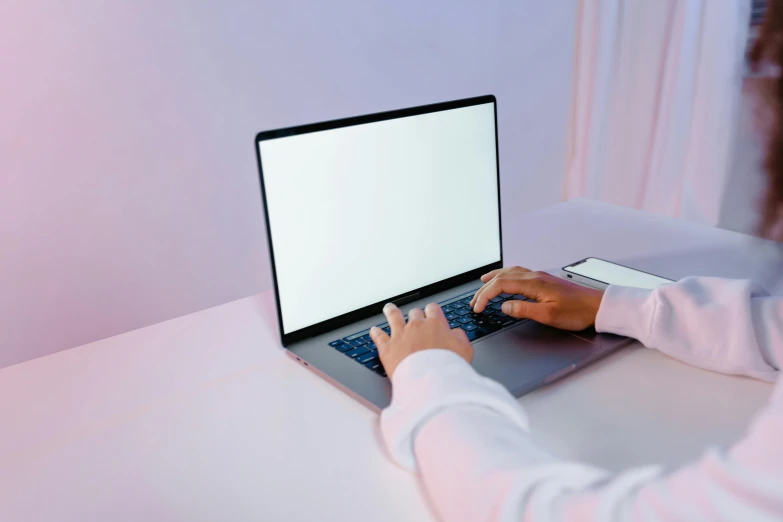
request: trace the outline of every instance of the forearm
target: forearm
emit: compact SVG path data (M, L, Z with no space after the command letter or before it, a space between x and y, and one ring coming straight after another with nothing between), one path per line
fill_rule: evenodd
M453 353L442 350L430 350L407 357L393 375L393 403L382 413L381 426L388 451L398 464L406 468L421 471L431 497L445 521L463 521L517 520L518 504L543 481L560 488L579 490L606 477L605 471L576 463L560 463L535 444L527 432L527 419L517 400L495 382L478 375L472 367ZM547 495L536 493L538 501L534 505L539 505ZM544 502L546 511L553 507Z
M698 462L667 476L658 466L632 469L616 475L586 464L559 460L537 447L527 431L520 406L507 392L501 393L494 382L477 376L467 363L449 353L420 354L413 359L395 384L395 397L391 407L383 412L382 427L389 451L396 461L407 468L419 470L433 504L445 522L594 521L601 520L658 521L723 519L741 521L783 516L783 475L783 454L778 449L783 432L783 389L779 389L768 408L754 423L745 439L728 452L710 451ZM445 363L443 372L434 362Z
M584 464L555 460L542 453L532 442L527 434L516 429L494 411L454 407L434 418L421 429L416 441L416 453L428 494L444 522L592 522L601 520L632 522L661 522L691 520L778 520L783 514L783 484L778 466L780 462L773 440L781 430L769 425L777 422L779 415L767 415L759 429L730 453L713 450L706 452L701 460L668 475L658 466L631 469L619 474L612 474ZM767 453L766 463L738 454L744 445L746 453Z
M712 278L688 278L653 291L619 287L611 287L606 291L597 316L596 329L601 332L608 332L634 337L648 347L657 349L671 356L693 365L724 373L745 375L773 382L778 375L783 347L783 299L768 296L762 288L752 282Z
M608 474L602 470L575 463L559 462L537 446L526 431L511 423L494 411L476 406L454 406L428 421L421 429L416 437L415 446L417 461L428 493L442 520L449 522L481 522L562 519L558 498L568 491L579 491L603 480Z

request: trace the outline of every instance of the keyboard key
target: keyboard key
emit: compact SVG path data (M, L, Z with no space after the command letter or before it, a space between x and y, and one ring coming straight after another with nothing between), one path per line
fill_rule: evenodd
M344 354L352 358L356 358L369 352L366 348L362 346L363 347L357 347L347 352Z
M467 337L469 341L473 341L478 339L480 335L479 334L479 329L477 329L470 331L466 332Z
M476 314L469 305L474 296L466 296L450 303L441 305L442 310L449 321L450 329L462 328L471 342L498 330L504 326L515 324L517 320L508 316L500 311L500 306L504 300L515 297L509 294L502 294L490 300L484 313ZM380 361L375 343L368 334L356 334L330 342L330 346L356 360L361 364L383 377L388 376ZM380 328L390 335L391 331L390 326L386 325ZM526 299L519 295L518 299Z
M501 324L499 322L491 321L484 321L480 324L476 323L478 327L488 330L488 332L493 332L498 330L502 328Z
M497 330L491 330L484 328L478 328L478 329L470 333L475 333L477 334L477 338L479 338L483 337L492 333Z
M360 356L356 357L357 362L364 364L365 364L371 361L371 360L378 359L377 354L378 353L373 352L369 352L365 354Z

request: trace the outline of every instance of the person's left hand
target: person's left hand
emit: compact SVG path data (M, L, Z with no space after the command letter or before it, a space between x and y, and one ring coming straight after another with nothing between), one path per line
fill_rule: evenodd
M389 303L383 309L391 330L391 337L378 327L374 327L369 331L373 342L377 345L380 358L387 375L391 378L399 363L408 356L419 351L435 348L450 350L461 356L468 362L472 361L473 349L465 333L461 328L451 329L440 306L434 303L428 304L424 310L414 308L409 312L407 325L402 313L396 305Z

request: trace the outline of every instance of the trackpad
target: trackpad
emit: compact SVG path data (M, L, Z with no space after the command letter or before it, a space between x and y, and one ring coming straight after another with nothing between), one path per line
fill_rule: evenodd
M592 343L569 332L542 325L533 321L527 321L517 326L474 344L474 356L473 365L479 373L498 381L516 395L526 392L543 383L546 378L592 355L596 349Z

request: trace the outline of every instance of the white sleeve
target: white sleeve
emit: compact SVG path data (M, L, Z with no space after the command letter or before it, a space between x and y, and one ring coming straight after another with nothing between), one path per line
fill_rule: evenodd
M727 451L708 449L700 461L670 473L658 467L637 468L617 475L582 463L559 460L538 448L528 434L525 416L517 401L497 384L476 374L472 367L450 351L430 350L411 355L399 365L393 377L393 401L381 415L381 429L390 455L400 466L419 471L434 505L444 521L576 521L623 520L642 521L703 520L779 520L783 518L783 398L783 388L779 384L768 407L756 419L743 440ZM606 295L599 314L604 329L638 337L647 344L704 367L770 379L776 374L780 358L779 305L752 301L762 298L754 285L716 280L689 280L652 293L612 288ZM711 332L698 333L697 327L722 328L725 334L755 352L754 356L738 357L732 343ZM712 299L743 296L748 299L719 306ZM678 312L692 314L691 320L681 321L670 317L674 306ZM662 327L685 329L673 337L657 330ZM627 315L632 324L616 321L611 311ZM720 350L732 359L730 365L720 364ZM698 316L697 310L715 318L719 324ZM763 326L766 319L779 326L777 331ZM701 347L701 343L715 340L712 350ZM688 345L678 350L677 342ZM716 292L705 292L705 285Z
M772 382L776 380L783 360L783 298L769 296L765 290L752 281L691 277L653 291L611 286L606 291L598 313L596 328L599 332L609 332L636 338L646 346L660 351L692 365L722 373L744 375Z

